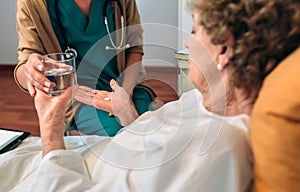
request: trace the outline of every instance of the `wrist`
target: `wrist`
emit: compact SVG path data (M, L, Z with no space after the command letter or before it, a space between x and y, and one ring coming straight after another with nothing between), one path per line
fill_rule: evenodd
M43 157L47 154L52 151L58 150L62 150L66 149L65 146L63 139L59 141L53 141L45 140L42 136L42 155Z
M65 149L64 138L64 131L61 131L65 129L63 124L58 127L57 126L59 125L53 126L48 125L43 124L45 125L41 125L41 134L42 146L43 156L50 152L54 150L63 149Z
M24 67L25 63L20 63L22 64L19 64L15 67L14 72L14 78L16 83L21 90L27 93L28 93L27 85L26 84L25 77L23 77L24 75Z
M120 122L122 126L126 126L133 122L134 120L138 118L138 116L139 116L133 103L130 103L121 114L117 116L120 121Z
M48 123L41 123L40 121L40 131L41 137L48 137L52 139L59 138L64 136L65 128L65 126L63 122L57 123L52 123L46 122Z

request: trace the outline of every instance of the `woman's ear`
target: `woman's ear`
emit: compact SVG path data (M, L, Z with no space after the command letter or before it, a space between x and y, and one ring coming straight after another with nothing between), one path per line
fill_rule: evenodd
M218 64L220 65L217 67L221 69L219 70L223 70L229 63L229 59L232 54L232 49L231 47L222 45L222 47L221 45L219 49Z

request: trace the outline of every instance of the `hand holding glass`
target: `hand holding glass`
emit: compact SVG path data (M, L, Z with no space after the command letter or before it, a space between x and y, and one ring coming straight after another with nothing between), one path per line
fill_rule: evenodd
M44 74L48 79L54 83L55 83L55 86L51 88L50 92L49 90L49 95L54 96L59 95L64 92L67 88L77 83L76 72L75 60L75 56L73 54L67 53L52 53L54 54L49 54L42 57L41 60L43 62L44 66Z

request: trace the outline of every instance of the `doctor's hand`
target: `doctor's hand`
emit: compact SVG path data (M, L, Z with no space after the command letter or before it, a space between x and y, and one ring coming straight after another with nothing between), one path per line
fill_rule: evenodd
M125 89L118 85L118 84L115 80L111 80L110 85L114 92L95 90L88 87L83 86L79 86L74 96L76 100L83 103L108 112L112 115L116 116L120 121L121 125L125 126L129 124L137 118L138 114L132 101Z
M43 155L44 155L51 151L59 149L65 149L64 140L63 140L65 129L64 123L66 108L68 103L72 97L72 89L70 86L64 93L58 96L50 96L40 90L36 89L36 95L34 99L35 107L38 115L40 128L40 132L42 141Z
M26 83L28 91L31 96L35 96L36 94L36 89L38 89L48 93L49 91L54 85L49 79L45 77L43 73L44 69L44 65L41 61L41 55L34 53L29 56L28 60L24 66L25 75L26 79Z

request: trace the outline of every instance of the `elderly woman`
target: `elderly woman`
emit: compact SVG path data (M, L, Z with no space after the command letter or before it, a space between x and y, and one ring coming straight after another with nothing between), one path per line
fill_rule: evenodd
M3 191L12 190L19 191L26 189L41 191L82 191L87 190L100 191L245 191L249 189L252 179L251 156L248 138L249 114L263 80L266 75L277 65L280 60L294 49L289 35L295 31L287 30L276 38L287 40L281 42L279 47L287 47L287 49L269 49L265 51L258 46L251 46L245 42L257 43L261 40L275 39L272 35L280 26L280 22L267 25L269 20L263 20L268 27L262 34L256 33L257 25L262 23L253 23L258 12L271 7L265 7L269 1L243 0L239 1L221 0L190 0L189 4L193 11L194 26L192 35L187 39L186 44L190 51L189 63L191 80L197 88L185 94L177 101L167 104L156 111L145 113L127 127L114 138L108 138L95 136L69 137L63 138L64 130L63 120L64 114L64 107L72 94L70 89L60 96L51 97L38 90L35 99L35 103L40 122L42 149L41 153L38 142L20 148L1 157L0 172L9 170L12 174L0 179ZM280 9L275 9L272 14L286 14ZM260 76L253 76L251 71L259 72ZM285 18L288 24L293 18L289 16ZM240 51L249 46L249 51ZM29 164L21 164L26 160ZM278 58L279 53L283 56ZM281 6L280 2L276 7Z

